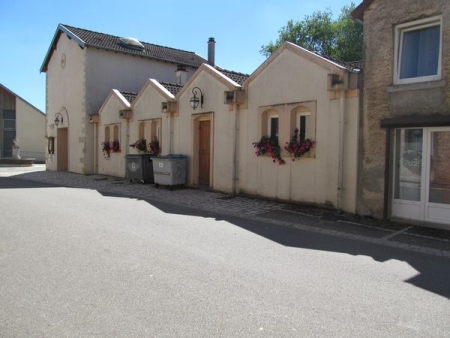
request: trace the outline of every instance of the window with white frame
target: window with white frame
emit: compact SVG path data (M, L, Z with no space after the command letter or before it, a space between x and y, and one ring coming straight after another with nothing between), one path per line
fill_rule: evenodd
M441 79L441 61L442 21L441 16L425 19L407 23L396 26L395 35L395 56L394 79L394 84L401 84L428 81L437 80Z
M278 138L279 126L279 116L277 115L269 115L268 118L268 122L267 126L268 128L267 132L269 137L272 139L274 138Z
M311 137L310 132L310 123L311 114L308 112L299 112L301 113L297 113L297 119L296 117L297 123L296 128L298 129L299 133L299 140L302 141Z

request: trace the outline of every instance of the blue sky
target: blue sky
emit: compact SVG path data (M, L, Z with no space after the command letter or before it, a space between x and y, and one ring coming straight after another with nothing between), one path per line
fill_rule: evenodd
M40 68L59 23L113 35L127 37L131 36L145 42L192 51L206 58L208 37L214 37L216 41L216 49L215 58L216 64L226 69L251 74L265 59L260 53L261 46L277 39L279 29L291 19L300 20L316 11L330 8L336 17L344 5L349 5L352 0L317 0L313 1L299 0L271 0L249 1L245 0L211 1L171 1L129 0L123 1L109 0L73 1L39 0L0 0L0 41L1 45L0 60L0 83L8 88L36 107L45 112L45 73L40 73ZM357 5L362 1L354 1Z

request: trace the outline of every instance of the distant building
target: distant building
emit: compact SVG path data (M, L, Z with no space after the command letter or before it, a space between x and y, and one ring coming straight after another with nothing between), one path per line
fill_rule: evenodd
M41 162L45 160L45 146L46 142L45 137L45 114L41 111L7 88L0 83L0 157L12 157L12 151L13 141L16 137L19 140L20 154L22 158L33 158Z

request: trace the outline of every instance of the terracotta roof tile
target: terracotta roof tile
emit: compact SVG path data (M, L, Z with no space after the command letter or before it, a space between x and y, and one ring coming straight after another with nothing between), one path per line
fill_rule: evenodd
M350 72L359 72L362 70L363 62L364 61L357 61L347 62L341 61L329 56L325 56L317 53L314 53L320 56L345 68Z
M137 96L138 94L139 93L130 92L126 92L120 91L120 92L131 105Z
M183 86L181 85L170 83L163 82L159 82L162 86L166 88L171 94L176 95L180 91Z
M61 25L64 27L84 42L87 47L94 47L121 52L128 54L137 55L153 59L194 67L198 67L208 61L193 52L161 46L140 41L145 48L143 51L129 48L119 44L120 37L96 32L67 25Z
M359 61L346 62L346 63L354 68L358 69L363 70L363 60L359 60Z
M227 70L216 67L216 69L226 76L240 85L242 85L245 80L249 78L249 75L232 71Z

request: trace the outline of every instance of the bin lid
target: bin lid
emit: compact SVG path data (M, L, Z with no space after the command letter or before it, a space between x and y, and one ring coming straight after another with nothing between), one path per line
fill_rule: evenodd
M187 155L179 154L167 154L169 155L159 156L157 157L160 159L180 159L187 158Z
M146 153L141 153L143 154L129 154L124 157L127 158L133 158L150 157L155 157L155 155Z

